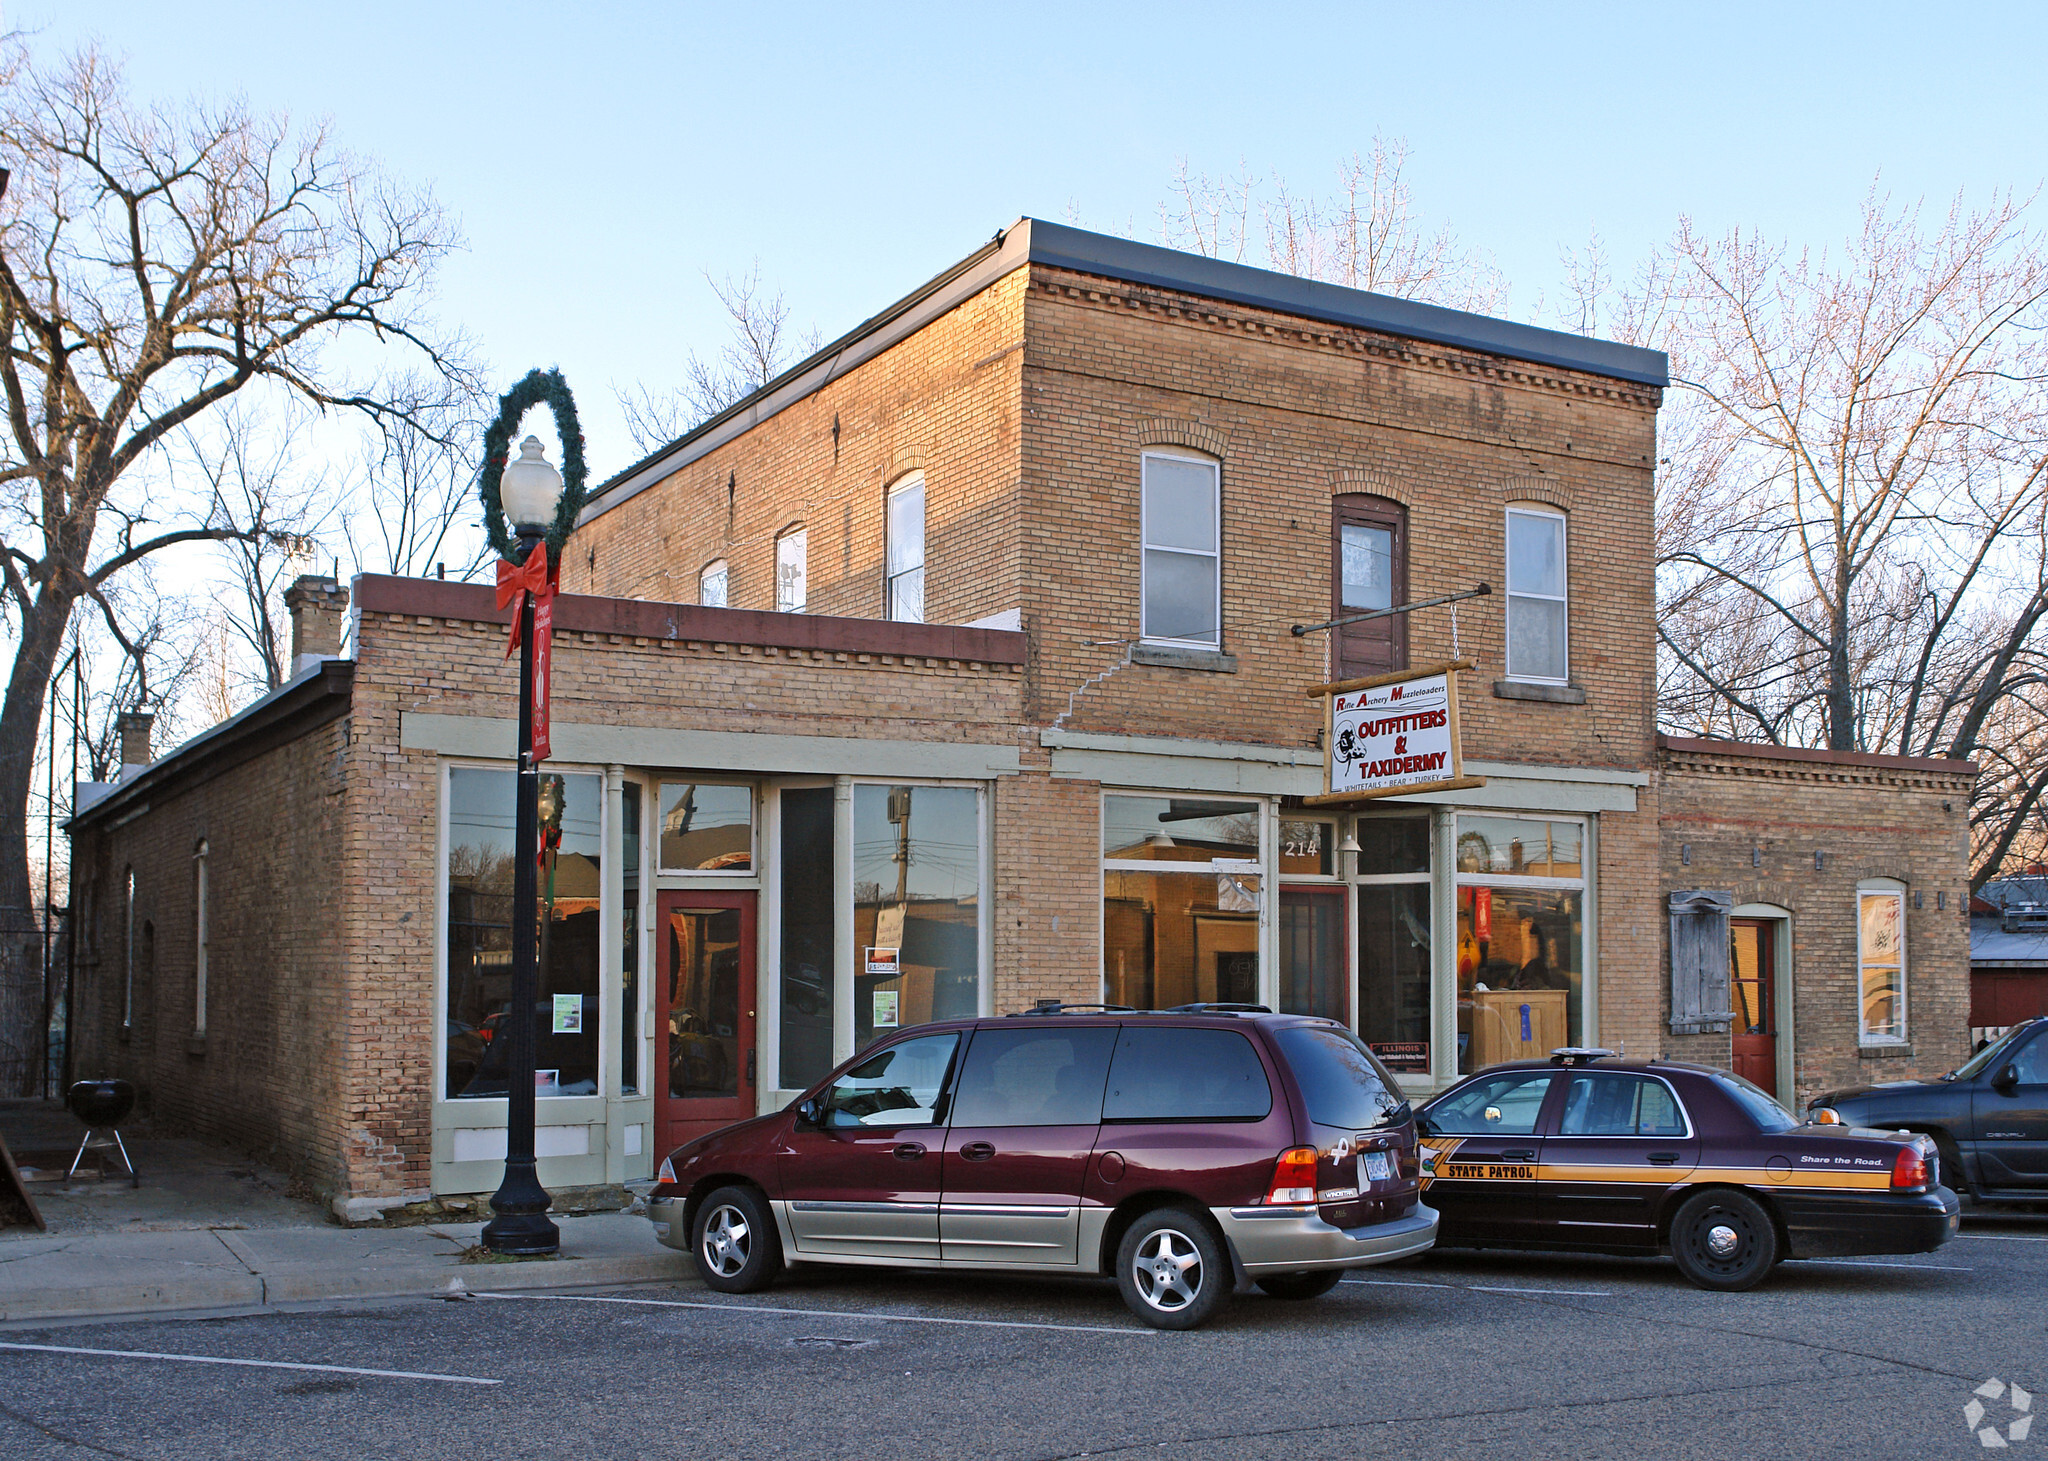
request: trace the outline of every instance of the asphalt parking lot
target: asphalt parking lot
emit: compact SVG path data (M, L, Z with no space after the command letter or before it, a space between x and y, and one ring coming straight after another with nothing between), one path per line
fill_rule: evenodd
M763 1294L732 1299L692 1286L645 1286L587 1295L540 1295L0 1330L0 1454L19 1461L268 1457L894 1457L1265 1456L1906 1457L1982 1454L1988 1425L2017 1453L2048 1444L2024 1423L2048 1376L2048 1215L1971 1215L1959 1237L1931 1256L1786 1265L1751 1294L1702 1293L1660 1261L1455 1252L1357 1274L1328 1296L1305 1304L1241 1296L1211 1328L1173 1335L1139 1326L1107 1283L808 1269Z

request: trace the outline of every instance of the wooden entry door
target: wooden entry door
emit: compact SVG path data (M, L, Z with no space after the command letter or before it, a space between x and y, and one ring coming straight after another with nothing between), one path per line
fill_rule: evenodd
M658 900L663 972L657 991L657 1048L656 1155L661 1158L691 1138L756 1114L756 895L753 891L665 892Z
M1735 1073L1776 1096L1777 1063L1775 993L1775 931L1771 920L1737 919L1731 921L1731 999L1735 1017L1732 1028L1732 1064Z

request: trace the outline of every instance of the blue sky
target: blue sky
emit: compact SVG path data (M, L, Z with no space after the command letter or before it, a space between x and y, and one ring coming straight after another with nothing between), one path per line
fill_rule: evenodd
M244 92L258 106L331 117L343 141L439 192L469 239L442 277L441 312L467 328L506 384L533 364L559 363L578 392L599 479L632 457L610 393L614 383L671 384L687 351L716 349L724 328L702 274L760 268L787 292L795 320L836 334L973 248L1021 213L1151 238L1174 167L1282 175L1297 189L1325 189L1338 159L1383 133L1407 138L1417 203L1494 258L1512 284L1511 315L1557 289L1559 250L1598 229L1622 266L1668 235L1682 211L1715 230L1739 223L1819 246L1843 235L1874 175L1901 199L2041 184L2048 91L2032 73L2048 39L2048 7L2037 5L1348 5L725 6L354 1L349 6L159 0L9 0L5 20L58 50L94 36L126 59L133 88L148 96Z

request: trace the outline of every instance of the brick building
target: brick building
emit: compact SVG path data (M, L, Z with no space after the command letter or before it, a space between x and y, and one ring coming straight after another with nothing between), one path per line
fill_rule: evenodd
M1944 931L1966 851L1928 786L1967 799L1968 767L1780 760L1742 746L1656 745L1651 491L1662 355L1362 293L1027 220L747 399L601 487L564 554L545 897L541 1174L557 1189L636 1179L682 1134L781 1102L891 1025L1054 998L1147 1005L1242 998L1346 1019L1420 1092L1488 1062L1571 1041L1751 1062L1789 1097L1896 1050L1901 1074L1960 1052L1965 960ZM493 1188L503 1144L502 1018L507 957L513 670L502 658L502 617L480 587L366 577L356 583L350 659L319 640L340 588L310 586L299 600L308 646L292 686L105 790L73 822L81 903L80 1071L134 1074L173 1121L289 1155L350 1214ZM1439 664L1461 658L1465 788L1325 807L1320 683ZM1788 940L1774 969L1797 1016L1764 1057L1730 1030L1755 929ZM1307 635L1292 629L1485 583L1492 596ZM1672 894L1714 927L1730 957L1671 956ZM1903 964L1844 954L1860 923L1903 930ZM1813 841L1851 881L1837 887L1780 866ZM1748 838L1772 850L1770 888L1738 875ZM1895 977L1904 992L1860 1027L1856 1010Z

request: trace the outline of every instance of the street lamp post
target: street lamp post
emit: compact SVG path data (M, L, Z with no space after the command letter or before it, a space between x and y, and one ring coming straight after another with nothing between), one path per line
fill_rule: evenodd
M482 1231L483 1245L493 1252L510 1255L550 1254L559 1250L559 1231L547 1214L552 1199L538 1179L535 1152L536 1009L538 1001L537 938L537 876L539 775L534 756L534 595L520 594L520 666L518 720L518 760L514 837L510 993L498 1037L508 1040L507 1152L502 1182L490 1200L494 1216ZM542 442L530 435L521 444L520 457L504 467L500 489L505 514L516 531L522 562L541 541L556 516L564 479L542 456Z

